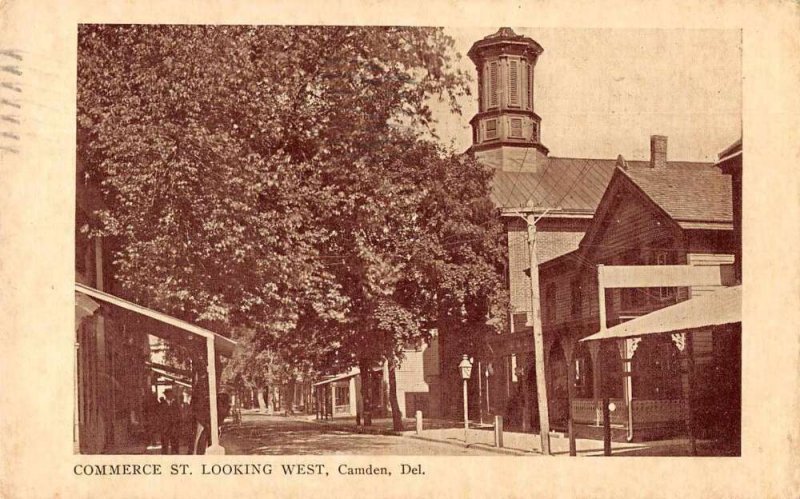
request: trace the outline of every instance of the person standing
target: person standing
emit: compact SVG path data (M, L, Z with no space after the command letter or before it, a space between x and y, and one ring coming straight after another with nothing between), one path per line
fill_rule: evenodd
M181 409L172 389L168 389L164 391L165 399L161 407L161 434L162 454L179 454L179 445L181 429Z

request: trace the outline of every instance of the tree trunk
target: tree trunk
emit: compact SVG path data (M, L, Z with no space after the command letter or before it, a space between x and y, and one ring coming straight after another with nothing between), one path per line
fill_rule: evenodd
M265 401L264 392L263 388L259 387L257 390L257 397L259 412L264 413L268 412L267 402Z
M266 412L270 415L274 413L274 396L273 391L274 389L272 385L269 385L266 391Z
M397 395L396 377L395 362L391 360L388 364L389 384L389 396L391 407L393 426L393 431L403 431L402 415L400 411Z
M362 422L364 427L372 425L371 412L371 400L370 396L371 374L368 363L362 361L359 364L361 380L361 395L363 403Z
M287 416L294 414L294 403L295 383L292 378L286 385L286 394L285 398L286 404L286 408L285 412Z

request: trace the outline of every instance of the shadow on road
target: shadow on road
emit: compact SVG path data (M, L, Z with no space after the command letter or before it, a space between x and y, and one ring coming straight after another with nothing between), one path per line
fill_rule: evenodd
M222 436L222 443L228 454L292 455L347 454L373 454L386 448L402 437L378 435L363 435L328 427L321 424L286 419L279 417L270 417L267 422L263 418L246 420L241 425L227 427Z

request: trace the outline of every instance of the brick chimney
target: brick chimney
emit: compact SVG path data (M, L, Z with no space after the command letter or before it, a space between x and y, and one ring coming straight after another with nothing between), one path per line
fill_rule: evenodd
M650 168L665 168L667 163L667 136L657 135L652 135L650 138Z

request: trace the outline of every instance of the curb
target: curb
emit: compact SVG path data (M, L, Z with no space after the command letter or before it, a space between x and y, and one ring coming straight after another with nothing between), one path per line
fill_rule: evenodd
M463 448L473 448L487 451L499 454L519 456L535 456L539 453L504 448L500 448L481 443L477 443L465 445L458 442L441 440L429 437L414 435L401 435L402 437L437 443Z

